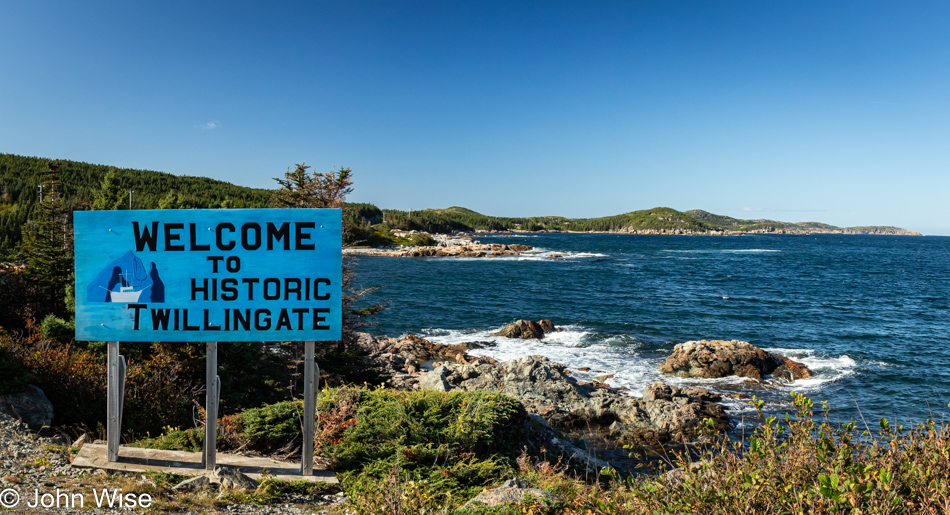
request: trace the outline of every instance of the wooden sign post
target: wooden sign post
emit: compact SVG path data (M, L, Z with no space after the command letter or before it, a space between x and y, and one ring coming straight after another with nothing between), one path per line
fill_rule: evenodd
M202 463L205 469L214 469L220 382L217 372L217 346L219 341L305 341L304 401L305 411L301 473L312 474L315 403L315 377L314 342L342 339L342 222L340 209L232 210L169 210L83 211L74 213L76 279L76 339L80 341L108 341L108 397L107 444L109 461L118 461L125 379L125 358L119 354L119 341L158 342L206 342L206 412L205 441Z

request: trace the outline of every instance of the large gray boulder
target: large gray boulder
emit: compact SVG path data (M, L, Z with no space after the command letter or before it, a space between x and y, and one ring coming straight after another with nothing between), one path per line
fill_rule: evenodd
M227 466L217 466L211 471L207 471L202 474L187 479L175 485L172 489L176 491L206 491L215 489L226 490L254 490L258 487L259 483L241 472L237 467Z
M419 379L419 388L424 389L445 392L450 390L451 388L446 379L445 371L445 367L440 366L422 375Z
M232 467L219 466L214 468L209 479L211 483L219 484L221 489L232 490L255 490L258 486L258 482L244 474L236 468Z
M52 405L41 389L34 385L29 385L27 389L23 392L12 394L0 395L0 411L12 417L21 419L31 430L38 431L45 426L51 426L54 414Z

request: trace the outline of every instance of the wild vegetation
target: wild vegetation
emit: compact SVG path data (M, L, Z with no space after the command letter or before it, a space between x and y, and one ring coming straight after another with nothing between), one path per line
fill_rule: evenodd
M793 393L793 412L782 417L760 415L760 425L745 438L715 431L711 426L700 430L690 451L674 451L645 463L642 473L623 477L608 468L598 477L588 477L544 452L543 443L533 438L519 401L489 392L400 391L365 387L325 388L319 396L316 448L336 469L351 512L381 514L435 513L668 514L690 513L731 514L841 513L888 514L947 513L950 503L950 424L929 421L913 428L895 427L882 418L874 428L851 421L840 426L817 414L812 400ZM286 444L300 438L299 405L280 403L222 418L218 448L291 448ZM517 506L482 509L461 507L477 493L514 477L557 495L561 500L530 500ZM170 429L165 435L138 443L148 447L200 450L202 431ZM761 401L751 400L761 410Z

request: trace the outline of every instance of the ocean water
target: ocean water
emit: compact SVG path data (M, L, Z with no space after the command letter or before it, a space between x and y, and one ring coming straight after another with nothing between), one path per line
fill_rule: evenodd
M827 401L832 422L865 419L873 428L881 416L903 424L950 417L950 237L748 235L721 237L564 234L479 237L481 242L518 243L536 247L530 254L508 258L357 258L354 264L362 286L382 286L373 299L391 301L370 332L383 337L413 333L444 344L486 340L495 344L473 352L503 360L537 353L568 366L581 381L613 373L607 384L629 388L638 397L644 386L656 380L703 387L729 395L752 394L765 400L768 412L782 413L790 409L791 392L804 393L816 401ZM806 363L817 376L778 387L751 385L741 379L685 379L662 376L657 368L677 343L701 339L743 340ZM540 341L495 338L488 334L518 319L550 319L563 330ZM741 423L753 412L746 399L726 399L727 410Z

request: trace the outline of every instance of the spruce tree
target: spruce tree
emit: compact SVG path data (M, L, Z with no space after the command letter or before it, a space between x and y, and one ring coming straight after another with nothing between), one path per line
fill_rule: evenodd
M73 281L73 238L71 220L71 214L65 206L61 193L62 187L59 181L60 162L48 162L42 186L42 200L36 204L31 217L23 227L23 235L16 254L26 267L22 272L28 284L32 285L32 309L40 320L45 313L64 314L65 308L66 287Z
M353 191L352 173L350 169L341 167L338 172L316 173L308 174L309 165L298 164L293 172L288 169L283 179L274 178L281 186L275 192L271 202L275 207L298 208L338 208L343 210L343 237L346 241L352 222L345 200L347 195ZM342 268L343 341L338 342L338 350L343 350L346 342L354 341L358 328L373 324L365 318L382 310L385 303L378 303L362 309L356 309L375 288L364 288L357 286L355 270L344 257Z
M117 210L126 207L124 191L120 188L116 170L111 168L104 177L100 185L100 188L96 194L91 207L94 210Z
M341 167L338 172L316 173L308 174L307 170L311 167L304 164L298 164L293 172L288 169L283 179L275 178L281 187L275 193L271 202L277 207L304 208L345 208L345 197L352 192L352 173L350 169Z

